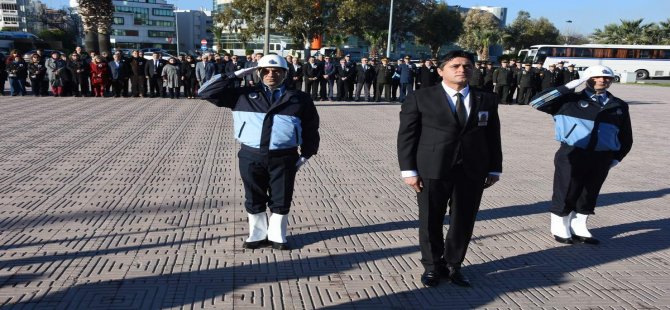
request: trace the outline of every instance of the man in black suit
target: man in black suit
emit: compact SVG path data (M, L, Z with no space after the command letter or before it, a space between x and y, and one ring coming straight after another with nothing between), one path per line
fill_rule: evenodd
M368 63L368 59L364 57L361 60L361 64L356 65L356 88L354 100L359 102L361 99L361 91L364 90L365 101L372 101L370 94L370 86L374 83L375 77L375 71L374 66Z
M470 286L469 282L460 271L473 230L474 224L484 188L496 183L502 170L502 156L499 119L497 110L498 101L494 94L469 87L468 82L473 70L473 57L464 51L451 51L446 56L437 71L443 79L439 85L420 89L408 97L401 107L398 137L398 159L404 182L416 191L419 209L419 239L423 265L425 270L420 280L427 286L438 286L441 277L447 278L453 283L460 286ZM447 206L449 206L449 229L445 240L442 232Z
M303 66L303 70L305 82L305 93L311 93L312 100L318 100L318 94L319 78L323 72L323 67L316 63L316 59L313 57L309 57L308 62Z
M145 66L145 75L147 80L149 80L150 88L150 97L153 98L157 96L166 96L162 86L162 70L165 65L164 60L160 58L160 53L156 52L152 56L152 60L148 61Z

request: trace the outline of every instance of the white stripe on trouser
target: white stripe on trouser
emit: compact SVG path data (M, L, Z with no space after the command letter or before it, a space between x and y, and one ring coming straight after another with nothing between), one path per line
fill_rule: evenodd
M268 236L268 240L273 242L280 243L286 243L287 224L288 220L288 215L272 214L269 221Z
M571 238L570 227L570 221L572 217L572 213L566 216L561 217L561 216L551 213L551 233L555 236L562 238Z
M263 240L267 238L268 232L268 221L267 216L265 212L254 214L248 214L249 230L249 236L245 242L254 242Z
M576 215L571 219L570 226L571 229L574 234L581 237L592 238L592 234L588 231L586 224L589 215L584 214L576 213Z

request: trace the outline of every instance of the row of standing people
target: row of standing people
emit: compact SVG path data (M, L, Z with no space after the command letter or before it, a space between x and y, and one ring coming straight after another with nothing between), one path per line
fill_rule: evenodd
M470 86L493 92L496 94L501 103L506 104L528 104L531 98L536 94L546 89L559 86L571 81L579 79L579 74L575 69L574 63L566 67L563 63L551 64L547 68L543 68L541 63L536 63L534 67L529 63L522 64L513 60L503 60L500 67L494 68L492 62L476 62L470 81Z
M310 94L313 100L348 101L404 101L407 95L416 89L437 85L439 77L436 64L431 60L426 60L418 67L410 61L409 56L398 60L396 64L392 64L387 57L382 57L379 62L373 58L362 58L359 63L352 61L349 54L338 61L332 61L330 56L321 55L316 57L310 57L306 64L300 64L296 58L288 57L289 69L287 84L290 88L302 90Z

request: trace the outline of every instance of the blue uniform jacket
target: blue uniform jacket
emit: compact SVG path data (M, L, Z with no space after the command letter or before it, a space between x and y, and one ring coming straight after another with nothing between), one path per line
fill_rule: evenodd
M586 90L576 93L564 86L562 86L545 90L534 97L529 104L539 110L553 115L555 123L555 140L579 148L591 151L612 151L615 159L621 161L631 149L633 141L631 124L628 105L622 100L607 92L608 102L603 106L590 97Z
M301 156L308 158L316 154L319 146L320 138L318 131L319 123L319 117L311 96L301 91L287 89L273 105L261 85L247 87L229 88L235 79L234 73L229 75L216 75L208 82L201 86L199 93L202 98L211 102L218 106L231 108L233 112L235 138L242 144L250 147L257 148L262 152L300 147Z

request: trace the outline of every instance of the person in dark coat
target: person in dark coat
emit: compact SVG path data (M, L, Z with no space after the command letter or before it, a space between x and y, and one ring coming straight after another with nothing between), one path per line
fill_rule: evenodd
M338 95L337 99L340 101L350 101L353 99L349 97L351 81L355 79L355 71L350 68L347 64L346 59L341 59L340 64L336 67L337 89Z
M314 101L318 100L318 94L319 80L323 72L323 67L316 63L316 59L313 57L309 57L308 62L303 66L303 70L305 82L305 93L311 93L311 97Z
M567 71L566 69L563 73L563 81L566 83L571 81L580 79L580 78L579 72L575 70L575 64L571 64L567 66Z
M501 104L510 103L507 101L510 90L510 86L514 83L512 83L513 75L513 71L509 68L507 59L501 62L501 67L495 70L493 74L493 84L495 88L495 93L497 94Z
M46 68L44 64L41 60L41 57L37 54L33 54L31 57L31 62L28 66L28 72L31 83L32 92L34 96L39 96L43 95L42 90L48 83L47 72Z
M361 101L361 91L363 91L365 97L365 101L369 102L373 100L370 95L370 87L374 84L375 74L375 68L368 63L368 58L362 58L361 63L356 66L356 89L355 94L354 101Z
M375 101L380 103L381 99L381 93L384 92L384 97L385 101L391 101L391 87L393 76L395 72L395 68L389 62L387 57L383 57L380 64L376 67L376 78Z
M527 105L535 93L535 82L537 78L536 73L531 67L531 63L525 63L523 69L517 73L517 84L519 87L519 92L517 100L517 103Z
M132 56L129 62L130 66L131 82L131 93L133 97L143 97L147 94L146 81L145 71L146 59L142 56L140 56L140 51L135 50L132 52Z
M493 71L494 73L493 64L490 62L486 62L486 66L484 70L484 83L483 88L485 91L492 92L494 91L493 78Z
M70 61L68 63L68 67L72 75L72 83L74 95L77 97L89 95L89 87L88 83L90 74L90 65L80 58L80 54L72 53L70 57Z
M331 62L331 58L329 56L325 56L322 66L323 66L323 72L322 76L320 80L320 92L319 92L321 100L328 100L333 101L335 100L334 93L334 89L336 78L337 68L336 70L336 65Z
M19 95L24 96L27 94L25 83L28 75L28 66L21 57L17 55L12 62L8 64L6 70L8 74L10 85L10 95L15 96Z
M303 65L299 63L299 61L298 57L292 57L291 60L288 65L290 70L292 74L290 83L295 90L302 90L303 78L304 75L303 70Z
M439 76L437 71L437 67L433 63L431 60L426 60L421 68L418 69L417 85L419 89L433 86L437 84L439 80Z
M231 60L226 63L224 72L226 73L224 74L229 74L244 68L244 63L238 61L238 56L232 54L231 59ZM240 87L242 80L241 78L234 78L233 82L231 86L232 87L236 87L234 88Z
M185 61L181 65L182 78L184 89L184 96L188 99L195 99L195 91L197 83L195 69L196 71L196 63L194 58L190 55L187 55Z
M470 283L461 272L462 267L471 238L484 189L495 184L502 172L502 153L498 101L494 94L469 87L468 83L473 67L471 54L463 51L453 51L446 54L439 68L442 81L439 85L419 89L408 97L401 107L397 139L397 158L404 183L416 192L418 204L419 243L424 271L420 281L427 286L438 286L441 279L446 278L455 285L469 287ZM448 213L448 228L446 239L443 234L445 217Z
M550 64L552 65L549 65L549 69L543 72L542 75L542 80L541 84L542 90L545 90L549 88L553 88L558 86L562 84L559 83L561 82L563 73L556 70L556 66L554 64Z
M162 70L165 65L165 61L160 58L160 53L157 52L152 55L152 59L147 62L145 66L145 77L149 80L150 88L150 97L153 98L157 96L160 97L167 97L162 86Z
M121 55L118 53L114 53L112 61L108 63L112 85L112 90L114 94L114 97L121 97L123 93L124 81L128 73L125 65L121 58Z

